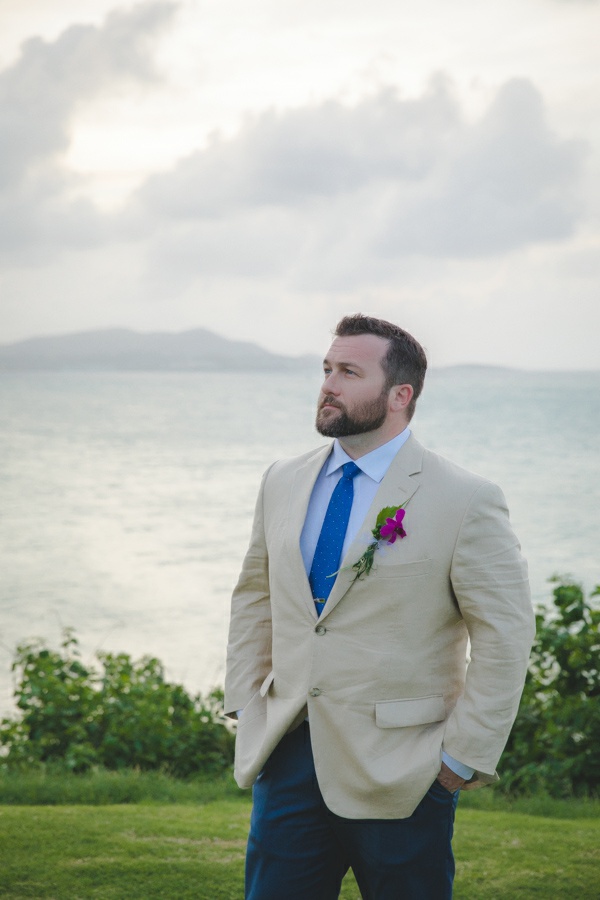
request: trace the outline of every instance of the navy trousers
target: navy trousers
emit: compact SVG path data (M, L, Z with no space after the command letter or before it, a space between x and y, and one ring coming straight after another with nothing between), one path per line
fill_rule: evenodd
M267 762L253 789L253 805L246 863L246 900L337 900L345 873L352 868L364 900L451 900L454 864L451 842L458 793L452 794L435 781L411 817L394 820L351 820L334 815L325 805L316 780L308 723L303 723L299 728L284 737Z

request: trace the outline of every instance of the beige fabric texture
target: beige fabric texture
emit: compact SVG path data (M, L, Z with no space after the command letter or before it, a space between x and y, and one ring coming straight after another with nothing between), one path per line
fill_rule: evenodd
M345 818L404 818L413 812L440 770L442 750L476 769L473 786L497 780L496 768L518 708L535 628L525 562L510 524L504 496L498 487L425 449L412 435L393 460L360 530L349 549L321 617L317 616L298 544L313 486L332 445L294 459L277 462L264 475L259 494L250 544L232 601L225 693L226 711L243 710L237 730L235 776L240 786L249 788L283 735L308 715L318 781L328 809ZM406 504L405 537L377 549L372 573L355 582L352 565L366 549L380 508Z

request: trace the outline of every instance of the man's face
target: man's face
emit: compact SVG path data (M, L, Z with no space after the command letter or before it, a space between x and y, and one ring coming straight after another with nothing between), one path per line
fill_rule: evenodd
M360 335L335 338L324 361L324 380L319 397L316 421L316 429L324 436L341 438L377 430L384 424L388 413L389 391L386 387L381 361L388 348L388 340L372 335Z

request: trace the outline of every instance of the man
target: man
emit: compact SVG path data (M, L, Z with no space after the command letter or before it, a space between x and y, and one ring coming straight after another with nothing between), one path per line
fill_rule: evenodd
M295 459L277 462L264 474L250 544L233 598L225 694L227 712L238 717L235 775L242 788L255 784L246 871L247 900L334 900L345 872L352 867L364 900L446 900L451 897L454 871L451 842L458 789L496 780L495 770L518 708L534 627L525 567L500 488L423 448L407 427L423 385L427 362L422 346L404 330L383 320L357 315L341 319L326 357L315 425L333 443Z

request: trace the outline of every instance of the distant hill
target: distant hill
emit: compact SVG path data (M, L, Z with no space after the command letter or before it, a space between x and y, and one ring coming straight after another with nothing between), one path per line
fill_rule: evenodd
M37 370L68 371L256 371L285 370L294 371L318 364L318 357L304 356L295 358L274 354L252 343L226 339L206 329L198 328L178 333L142 333L127 329L110 329L47 337L37 337L15 343L0 345L0 370L9 371Z

